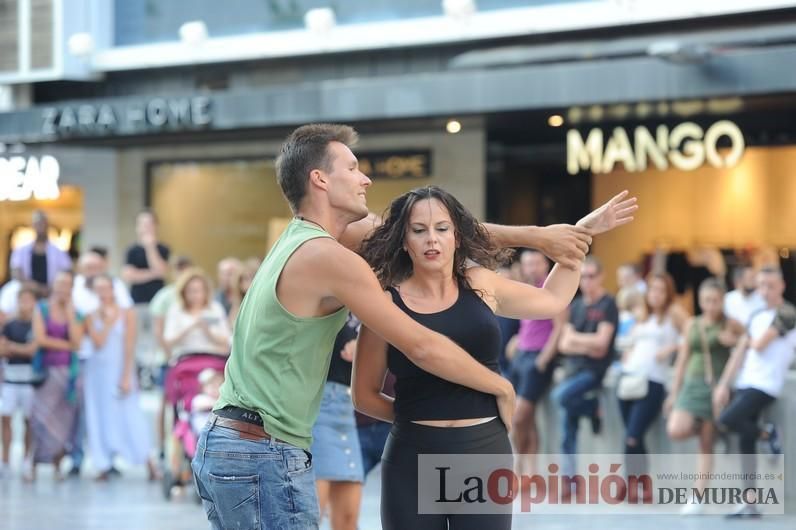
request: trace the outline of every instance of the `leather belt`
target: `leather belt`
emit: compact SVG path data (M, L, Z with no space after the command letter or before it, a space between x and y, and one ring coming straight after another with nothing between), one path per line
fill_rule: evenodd
M251 440L273 440L282 443L288 443L277 438L273 437L265 431L264 427L238 420L221 417L214 413L212 420L213 424L234 430L239 432L241 438Z

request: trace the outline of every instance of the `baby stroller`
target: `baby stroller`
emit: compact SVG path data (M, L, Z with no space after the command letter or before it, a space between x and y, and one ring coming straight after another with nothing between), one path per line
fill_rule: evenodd
M163 474L163 493L166 500L170 500L174 486L184 486L192 482L190 463L195 454L199 433L191 426L191 405L195 396L201 392L199 375L203 370L210 369L223 373L227 357L223 355L198 353L182 356L168 372L165 382L165 399L173 411L171 454Z

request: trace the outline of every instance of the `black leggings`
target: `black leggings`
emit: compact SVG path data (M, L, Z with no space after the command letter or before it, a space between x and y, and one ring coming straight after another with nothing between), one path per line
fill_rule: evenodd
M625 438L626 470L628 475L640 475L647 472L648 468L647 450L644 439L649 428L661 412L662 406L665 396L665 390L663 384L653 381L649 381L647 395L640 399L634 400L619 400L620 411L625 427ZM629 440L635 441L632 445Z
M751 477L756 471L756 445L760 435L759 417L764 408L776 399L765 392L751 388L738 390L729 404L720 415L718 422L720 428L738 433L740 437L740 448L742 455L742 472ZM754 487L754 481L747 479L745 487Z
M506 429L498 418L489 422L469 427L440 428L421 425L409 422L402 422L394 424L386 443L382 460L381 515L382 530L510 530L512 521L511 504L507 505L503 514L418 514L418 454L474 454L507 455L504 468L513 469L512 450Z

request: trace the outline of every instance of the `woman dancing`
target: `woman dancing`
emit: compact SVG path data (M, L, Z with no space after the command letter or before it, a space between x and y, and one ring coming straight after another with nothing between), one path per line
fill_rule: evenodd
M364 242L362 251L395 304L419 323L452 339L483 364L497 372L500 335L496 314L514 318L549 318L565 310L578 288L580 271L555 266L541 289L499 276L492 270L502 254L493 247L483 226L450 194L435 186L410 191L392 202L383 224ZM420 369L375 333L362 326L354 368L353 399L356 407L364 413L394 424L383 453L381 512L383 529L475 529L508 529L511 525L511 504L497 514L464 515L458 514L418 514L418 454L478 454L507 455L507 467L511 470L511 447L506 427L515 403L501 402L500 410L495 397L440 379ZM624 200L625 191L579 222L597 234L631 221L636 199ZM380 393L388 367L396 377L395 399Z

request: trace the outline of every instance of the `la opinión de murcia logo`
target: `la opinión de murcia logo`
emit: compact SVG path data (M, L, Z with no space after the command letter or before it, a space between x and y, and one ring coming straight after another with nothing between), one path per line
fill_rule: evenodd
M531 513L533 505L604 505L613 506L621 504L638 505L676 505L693 504L733 506L752 498L759 505L778 505L780 501L774 488L709 487L701 489L693 487L656 487L653 477L647 474L624 476L621 472L622 464L610 464L607 474L600 475L601 469L598 464L589 464L587 474L560 475L558 464L550 464L547 468L548 474L519 475L507 468L497 468L488 473L471 474L463 478L451 478L451 466L435 466L437 493L432 503L449 507L456 505L492 505L505 506L513 503L518 499L521 513Z
M631 504L652 504L653 481L651 476L645 475L625 477L619 474L622 464L612 464L608 475L601 477L599 464L589 465L589 475L559 475L559 466L551 463L548 467L549 475L517 475L513 470L502 468L492 471L485 479L476 475L466 477L461 485L449 484L447 474L451 468L443 466L436 468L439 478L439 495L435 502L440 503L485 503L489 502L501 505L511 504L519 495L522 512L530 512L533 504L601 504L615 505L627 501Z

